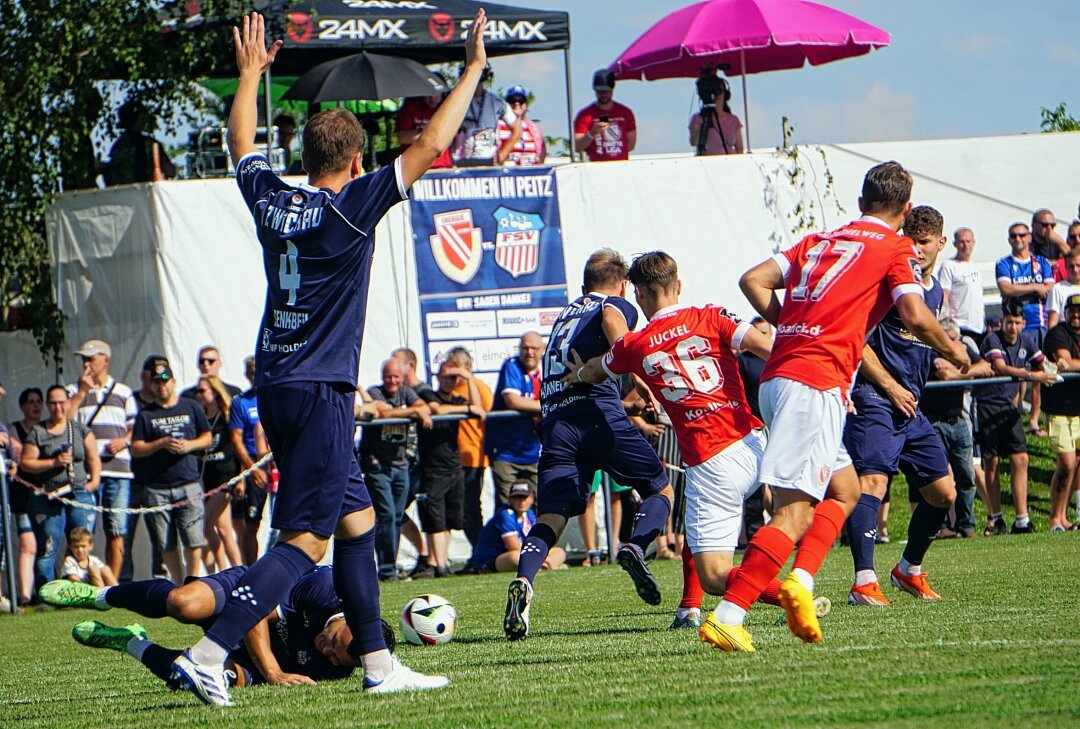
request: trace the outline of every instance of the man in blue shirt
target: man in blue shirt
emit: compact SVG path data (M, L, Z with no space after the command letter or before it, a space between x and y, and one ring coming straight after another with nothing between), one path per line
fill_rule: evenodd
M554 324L544 357L544 378L540 395L543 419L543 442L538 493L538 519L522 548L516 578L509 584L503 630L510 641L525 639L529 631L529 611L534 579L569 519L585 512L595 471L606 470L618 483L635 489L644 499L634 519L631 539L618 551L617 562L630 576L641 599L654 606L661 603L659 585L644 562L644 551L667 525L673 499L673 489L655 452L628 419L617 382L612 377L599 385L566 378L576 360L586 361L606 353L614 342L637 325L637 310L625 299L628 265L616 251L604 248L590 255L583 274L582 296L564 307ZM639 383L639 392L646 403L655 402L646 387Z
M258 533L267 497L269 478L266 468L257 468L233 491L232 519L244 563L248 565L253 564L258 558ZM245 374L252 386L247 391L235 396L230 406L229 425L231 441L242 470L248 470L260 457L256 449L255 428L259 421L257 390L255 386L255 356L248 356L245 360Z
M541 336L535 332L527 332L520 338L518 355L507 359L501 368L494 395L492 412L512 410L530 417L497 419L490 422L485 429L484 444L485 453L491 458L496 510L507 504L510 485L519 482L528 482L535 492L537 481L537 465L540 454L540 440L534 420L540 415L540 403L539 399L541 376L539 365L544 346Z
M936 600L941 597L931 589L921 568L924 557L957 495L940 437L918 406L921 394L933 368L935 351L915 337L904 325L894 306L868 336L861 366L850 398L856 412L847 417L843 440L858 474L862 493L848 520L855 578L848 600L853 605L889 606L889 601L880 588L873 561L879 511L891 478L901 469L908 476L910 500L917 503L909 522L907 547L891 574L891 584L921 599ZM921 267L924 302L937 315L943 304L943 288L932 274L939 252L944 249L943 216L931 206L914 207L904 222L904 233L915 242Z
M203 638L173 662L172 680L208 705L231 706L223 665L229 651L324 557L330 536L334 535L334 585L353 636L350 652L362 660L364 689L371 693L440 688L448 684L448 678L414 673L390 655L381 632L374 544L374 510L353 452L354 402L376 226L388 209L407 197L407 191L448 146L460 125L487 58L482 33L487 17L481 8L467 33L465 72L419 138L392 165L361 178L364 132L353 114L339 107L312 116L305 127L302 158L309 184L294 187L278 178L254 143L259 82L283 43L279 39L267 50L263 16L253 12L233 34L240 77L229 121L228 143L242 195L255 220L267 284L266 306L256 345L256 381L260 419L282 476L272 526L281 531L278 543L244 574L223 610Z

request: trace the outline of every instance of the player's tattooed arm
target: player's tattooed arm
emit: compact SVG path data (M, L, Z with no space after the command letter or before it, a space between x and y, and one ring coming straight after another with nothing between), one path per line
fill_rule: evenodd
M284 41L276 40L268 50L265 44L265 26L263 16L256 12L242 18L242 28L233 27L233 37L239 76L238 84L229 117L227 139L230 155L234 165L246 155L257 151L254 141L257 124L257 102L259 82L263 74L270 66Z
M896 408L909 418L915 416L918 403L912 393L899 384L879 359L875 351L868 345L864 345L860 373L886 395Z
M272 651L269 634L269 625L272 617L276 618L277 614L276 610L261 621L244 636L244 643L257 668L267 682L273 685L291 685L314 684L314 680L309 677L298 674L288 673L283 671Z
M779 265L773 259L768 259L744 273L739 282L740 288L748 301L759 314L767 321L774 326L778 323L781 307L780 302L775 292L785 287L784 277Z

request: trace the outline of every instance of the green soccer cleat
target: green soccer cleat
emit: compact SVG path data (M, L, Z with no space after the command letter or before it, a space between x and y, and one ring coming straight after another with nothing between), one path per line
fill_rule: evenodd
M84 583L72 582L68 580L59 579L50 581L41 587L38 594L41 599L48 604L59 607L70 607L109 610L108 606L99 607L96 600L100 588Z
M96 621L85 621L75 625L72 630L72 635L75 641L86 646L96 648L108 648L122 653L126 652L128 642L134 637L149 639L146 629L137 623L122 627L112 627Z

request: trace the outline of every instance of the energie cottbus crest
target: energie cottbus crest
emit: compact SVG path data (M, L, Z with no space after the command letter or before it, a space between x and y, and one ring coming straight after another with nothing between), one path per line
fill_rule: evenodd
M454 282L464 284L471 280L478 270L482 256L482 230L478 227L474 227L472 213L470 208L434 214L433 219L436 234L429 236L433 256L441 272Z

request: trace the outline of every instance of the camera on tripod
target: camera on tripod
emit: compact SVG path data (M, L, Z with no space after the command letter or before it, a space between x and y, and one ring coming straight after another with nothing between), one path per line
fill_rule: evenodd
M696 83L697 94L703 106L710 107L715 106L717 96L726 96L730 93L729 86L726 80L718 75L718 70L726 70L727 64L717 66L707 65L702 68Z

